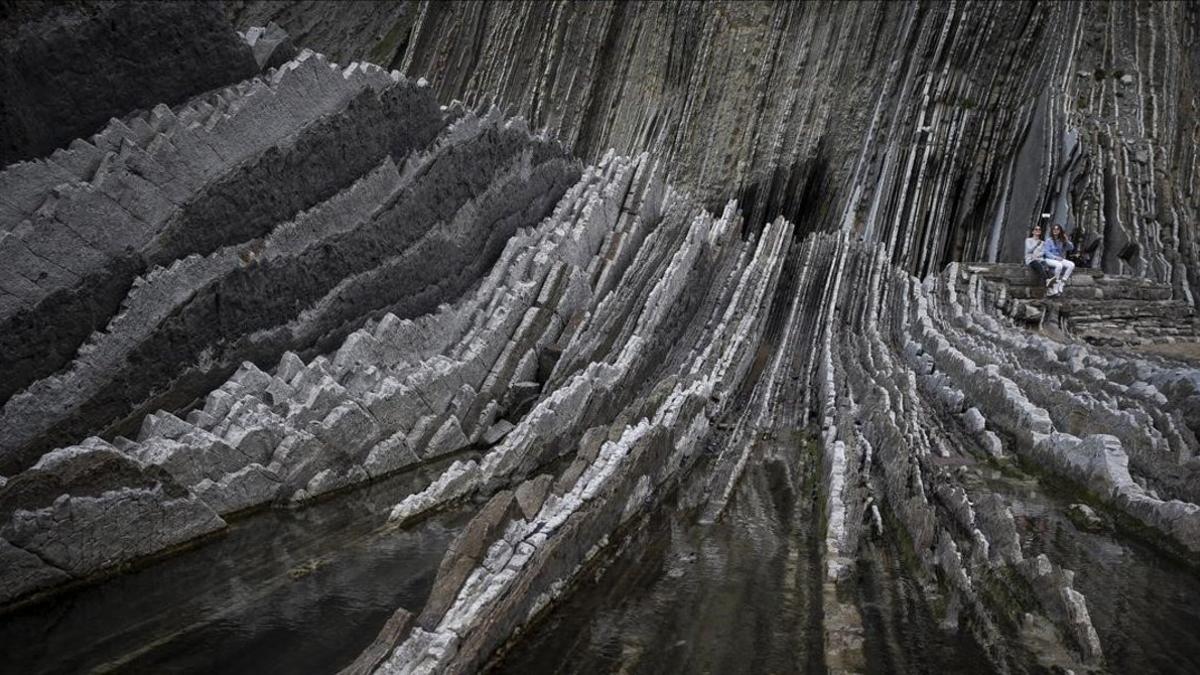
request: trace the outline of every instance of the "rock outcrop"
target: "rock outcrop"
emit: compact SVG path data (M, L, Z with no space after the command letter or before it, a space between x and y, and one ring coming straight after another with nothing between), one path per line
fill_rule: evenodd
M876 666L869 603L858 593L869 548L886 541L941 631L964 636L996 671L1105 669L1106 637L1070 560L1032 538L1006 473L1030 477L1025 490L1065 489L1070 520L1188 563L1200 552L1200 368L1196 368L1195 128L1196 8L1177 5L847 3L819 9L810 4L498 3L237 3L225 7L243 32L214 28L213 6L96 6L87 30L114 12L133 13L121 30L182 12L204 17L189 45L231 44L182 90L152 87L102 102L125 116L68 145L38 137L0 172L0 611L37 603L204 541L261 509L296 509L402 472L420 484L388 503L390 532L454 508L465 514L418 607L390 607L381 631L345 672L478 672L535 629L686 484L697 523L726 519L748 474L766 467L783 484L807 470L813 535L805 541L813 617L823 651L812 663L845 672ZM1027 223L1041 211L1103 236L1098 269L1080 269L1059 298L1013 260ZM63 15L49 9L13 33L59 29ZM335 63L310 47L381 62ZM21 84L22 106L55 104ZM57 128L80 137L95 130L82 121ZM99 40L86 31L55 40Z
M231 29L219 3L205 0L193 2L128 2L92 1L59 5L48 3L13 3L4 11L13 13L0 29L0 91L5 92L0 108L0 165L45 155L98 131L109 119L160 104L179 105L196 93L228 85L252 76L257 69L251 50Z
M1006 636L1037 616L1052 626L1053 646L1026 644L1037 659L1067 658L1076 668L1102 665L1103 651L1082 595L1072 587L1073 574L1043 554L1025 553L1007 497L986 486L978 465L1022 461L1070 481L1187 557L1200 551L1200 496L1197 492L1196 419L1181 403L1195 396L1196 370L1038 336L1015 324L983 299L978 276L965 276L956 265L922 284L892 264L883 247L848 242L843 235L817 235L789 243L791 226L780 219L738 255L741 273L719 275L727 289L704 285L705 271L677 286L674 263L690 251L685 244L659 274L639 274L635 267L656 257L639 255L626 277L659 279L650 296L676 288L693 297L718 293L720 316L695 315L659 362L672 365L641 396L623 401L594 383L591 366L566 380L480 462L453 466L439 481L398 505L392 517L405 518L496 484L533 492L535 468L519 471L533 447L575 453L537 514L510 509L508 526L496 525L494 509L483 508L472 525L493 532L487 554L475 553L476 570L464 575L461 553L449 553L434 589L438 615L425 614L382 667L382 672L470 672L558 595L627 522L649 509L688 468L717 419L732 419L733 433L718 434L718 457L709 470L707 517L719 518L759 436L813 423L819 427L824 450L826 625L830 664L853 668L863 657L832 648L847 633L863 635L858 609L838 599L853 596L855 550L865 536L894 536L910 542L922 578L972 629L1000 668L1018 669L1030 655L1006 646ZM573 425L555 403L581 387L592 397L606 393L612 421L570 439L561 434ZM658 341L651 336L681 319L618 330L629 341L600 357L608 380L639 369L636 356ZM605 306L622 297L623 284L598 305L564 349L560 367L589 343L588 329L604 326ZM720 220L660 221L648 246L674 228L690 240L696 227L723 229L735 213L732 203ZM1155 382L1185 387L1168 401ZM879 510L886 509L898 534L885 532ZM752 365L756 345L769 347L768 359ZM805 392L802 407L785 405L798 392ZM1024 598L1016 608L999 599ZM557 424L538 424L551 413Z
M578 171L556 146L496 117L439 108L428 90L368 64L338 67L307 51L279 68L177 112L162 105L130 124L115 121L99 135L43 160L14 164L0 174L0 182L13 197L0 257L5 293L0 311L3 328L4 407L0 414L0 472L24 468L50 446L79 440L93 430L130 431L130 421L160 406L183 406L230 375L245 360L271 364L285 351L327 351L367 318L391 311L403 317L423 314L474 284L516 229L534 223L551 208Z
M241 25L276 20L310 47L346 58L366 58L427 80L443 100L495 101L557 137L590 162L611 148L627 154L650 150L668 163L667 179L717 210L728 197L737 197L753 226L784 214L803 233L841 228L886 245L894 262L921 277L955 260L1016 260L1029 224L1042 212L1103 240L1099 250L1105 271L1146 277L1200 292L1200 261L1193 226L1200 208L1193 185L1198 172L1196 95L1200 72L1196 8L1183 2L1034 3L1017 11L1008 3L855 2L834 4L749 2L669 3L280 3L231 2L230 17Z

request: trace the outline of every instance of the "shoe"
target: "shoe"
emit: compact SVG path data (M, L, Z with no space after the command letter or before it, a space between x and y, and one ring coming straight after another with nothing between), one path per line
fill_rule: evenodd
M1047 278L1045 282L1045 287L1049 288L1056 282L1057 278L1057 277L1052 276L1048 278Z
M1055 295L1061 295L1065 288L1065 281L1061 279L1056 282L1054 287Z
M1056 284L1049 288L1045 295L1047 298L1051 297L1055 297L1061 294L1061 288Z

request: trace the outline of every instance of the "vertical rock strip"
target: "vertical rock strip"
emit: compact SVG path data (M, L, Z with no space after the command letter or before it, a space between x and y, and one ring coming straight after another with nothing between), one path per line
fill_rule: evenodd
M1197 217L1196 90L1199 16L1184 3L1035 3L1020 7L1001 1L964 4L858 2L833 5L731 1L681 5L654 2L414 3L396 5L240 3L231 15L244 26L276 19L289 31L303 31L312 48L380 60L429 81L441 100L495 101L555 135L590 162L611 148L630 154L648 150L669 163L666 179L716 210L735 195L755 228L783 214L803 233L845 228L869 240L886 242L893 261L921 277L955 260L1017 261L1025 231L1043 211L1097 241L1105 271L1149 277L1195 295L1198 258L1191 226Z

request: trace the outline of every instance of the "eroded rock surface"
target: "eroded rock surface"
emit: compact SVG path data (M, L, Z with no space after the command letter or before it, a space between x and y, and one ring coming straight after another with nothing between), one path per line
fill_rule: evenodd
M878 666L877 604L861 593L864 575L905 575L904 593L999 671L1106 669L1110 620L1097 621L1088 584L1030 528L1019 491L1065 491L1064 518L1119 542L1131 538L1187 565L1200 551L1200 371L1194 361L1149 353L1149 344L1196 345L1193 148L1196 11L1180 5L846 3L818 10L810 4L496 3L247 3L226 6L243 32L228 31L250 68L149 105L134 102L96 134L0 171L0 612L192 545L263 508L298 509L396 473L412 473L421 486L387 502L388 528L405 528L450 508L466 512L420 606L398 608L347 672L469 673L490 666L603 568L675 491L689 494L687 517L708 525L728 518L749 475L786 486L773 499L807 502L789 569L805 579L803 604L819 650L806 663L848 672ZM1057 299L1012 258L1030 218L1043 210L1105 236L1098 269L1082 269ZM883 545L897 551L895 569L872 568ZM1132 36L1130 49L1099 45L1095 36ZM348 66L308 49L326 47Z
M0 165L41 156L100 129L111 118L122 117L139 108L147 109L159 103L178 104L199 92L231 84L254 74L256 67L251 51L232 30L220 4L205 0L194 2L126 2L92 1L59 5L48 3L14 3L4 11L11 14L0 29L0 88L5 94L0 113Z
M116 121L100 135L50 159L12 165L0 175L0 183L22 199L0 246L5 288L2 311L5 381L0 470L14 472L54 445L77 440L93 429L130 433L135 419L161 405L180 406L205 393L247 360L266 366L288 349L308 354L334 347L369 316L417 316L460 294L484 273L512 233L546 214L579 171L555 145L497 117L440 109L428 90L368 64L340 67L306 51L282 67L216 94L216 107L204 101L176 112L162 105L132 126Z
M366 58L427 80L443 100L497 101L555 135L590 162L612 148L631 155L648 149L667 162L667 179L717 210L734 195L754 226L784 214L802 233L841 228L886 244L895 263L922 277L953 260L1017 260L1028 224L1044 211L1103 240L1099 250L1105 272L1144 276L1200 292L1194 225L1199 208L1191 185L1197 170L1195 97L1200 70L1196 11L1188 3L1034 3L1018 11L1004 1L959 4L915 2L784 3L735 1L696 3L617 2L457 3L425 2L279 3L247 1L228 4L230 18L241 27L275 21L314 48L347 59Z

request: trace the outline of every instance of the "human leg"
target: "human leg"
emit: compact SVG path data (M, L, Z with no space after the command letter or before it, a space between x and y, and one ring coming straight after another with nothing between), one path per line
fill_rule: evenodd
M1047 258L1042 261L1043 265L1050 269L1053 274L1053 278L1056 280L1061 278L1064 270L1064 263L1067 261L1055 260Z
M1075 263L1069 260L1062 260L1061 262L1063 269L1060 277L1063 282L1067 281L1072 274L1075 268Z

